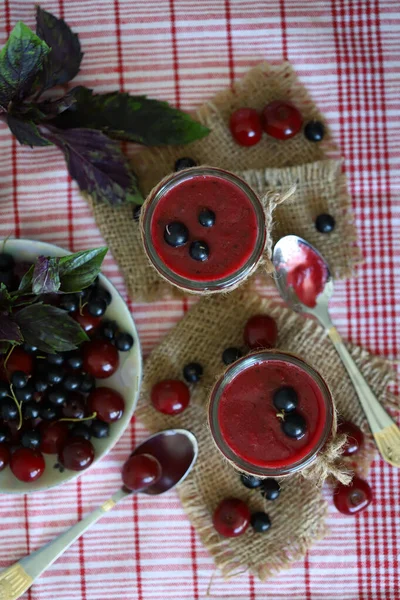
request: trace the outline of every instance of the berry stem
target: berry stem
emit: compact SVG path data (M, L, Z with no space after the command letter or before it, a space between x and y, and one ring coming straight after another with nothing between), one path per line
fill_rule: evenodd
M11 396L6 396L12 399L15 403L17 407L19 418L19 423L17 429L17 430L21 430L23 420L21 407L22 403L23 402L19 403L16 397L13 388L13 386L10 382L10 388Z
M92 415L86 417L80 418L62 418L57 421L59 422L79 422L95 419L97 415L97 413L95 410L92 414Z

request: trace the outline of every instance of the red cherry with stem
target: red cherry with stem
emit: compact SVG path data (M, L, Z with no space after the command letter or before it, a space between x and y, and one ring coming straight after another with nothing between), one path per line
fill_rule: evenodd
M87 402L90 413L96 412L96 418L102 421L109 423L119 420L122 416L125 408L125 404L124 399L120 393L113 389L106 387L98 387L89 394Z
M335 487L333 498L335 506L340 513L347 515L354 515L364 510L372 501L372 492L371 488L367 482L359 477L355 476L349 485L339 484Z
M274 101L264 107L261 118L264 131L270 136L280 140L285 140L291 138L299 132L302 126L302 116L298 109L290 103L281 101Z
M101 317L95 317L89 314L86 305L80 312L79 310L71 315L81 326L84 331L89 335L93 333L97 330L100 325L102 320Z
M9 462L10 458L10 452L9 448L6 444L2 443L0 443L0 471L1 471L6 467Z
M23 447L18 449L11 455L10 464L11 470L15 477L21 481L28 483L35 481L43 474L45 467L45 462L43 456L39 451Z
M229 498L222 500L215 510L213 516L213 524L217 532L224 537L236 537L244 533L250 523L251 513L246 503L239 499L235 498Z
M188 386L180 380L163 380L158 383L152 388L151 395L151 401L155 409L164 414L171 415L179 414L187 408L190 398L190 392Z
M68 426L66 422L61 422L57 421L49 422L44 421L40 423L39 429L41 437L40 449L43 453L50 454L58 454L58 453L66 442L69 432Z
M33 370L33 357L29 354L19 347L14 347L8 359L4 368L9 378L16 371L21 371L27 374L31 374Z
M124 486L131 490L136 492L147 488L155 483L160 479L162 471L159 461L151 455L147 454L132 455L125 463L122 470L122 478Z
M232 113L230 120L230 131L235 141L240 145L249 147L255 145L261 140L262 134L262 130L261 121L258 113L255 109L249 108L241 108Z
M94 459L94 447L90 441L82 437L73 437L66 442L59 454L59 462L66 468L76 471L80 471L89 467L92 463Z
M92 375L96 378L101 379L109 377L115 373L119 365L119 355L117 350L113 344L107 340L97 339L84 344L83 351L83 370Z
M353 423L349 421L343 421L338 424L337 433L340 434L346 434L347 438L346 442L342 449L343 456L349 456L353 455L358 452L361 446L363 445L364 437L363 433L359 427Z
M275 319L267 315L260 315L253 315L247 322L244 329L244 342L250 349L271 348L276 346L278 331Z

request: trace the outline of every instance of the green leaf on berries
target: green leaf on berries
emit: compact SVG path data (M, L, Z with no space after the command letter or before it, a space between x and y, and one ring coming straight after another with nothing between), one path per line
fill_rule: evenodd
M128 202L139 204L143 203L143 198L137 186L136 176L131 169L128 161L122 152L118 143L99 131L88 129L80 129L58 130L52 127L46 137L59 146L64 153L71 178L76 180L81 190L91 196L94 201L106 202L112 205L118 205Z
M22 22L18 22L12 31L5 45L0 53L0 105L7 110L10 101L15 99L19 100L29 94L32 85L36 75L42 67L43 62L46 56L50 51L49 46L42 40Z
M86 288L94 282L100 271L102 263L108 250L107 246L84 251L60 258L59 263L59 271L61 283L61 290L65 292L76 292Z
M49 353L62 352L76 349L81 343L89 339L87 335L78 323L73 319L63 310L51 305L41 304L35 304L26 307L17 312L14 316L15 320L23 334L24 339L27 343L38 347L40 351Z
M33 294L38 295L49 293L56 293L60 288L59 263L60 258L54 257L49 257L39 256L34 266L32 281L32 290Z
M5 314L0 314L0 342L7 342L13 344L19 344L23 342L23 339L19 325L12 320L7 313Z
M41 76L42 89L47 89L57 85L65 84L74 78L79 71L83 55L79 40L78 35L73 33L69 27L63 19L58 19L50 13L42 9L38 5L36 17L37 23L36 32L39 37L46 42L52 51L45 59Z
M37 126L33 121L25 121L8 114L6 118L9 129L21 144L28 145L32 147L37 146L45 146L52 145L52 142L45 138L41 135Z
M208 135L209 129L193 119L190 115L172 107L168 103L143 96L133 96L127 93L114 92L106 94L93 94L92 90L82 87L76 95L77 103L57 119L57 125L62 128L69 128L82 127L100 130L114 138L120 139L147 145L168 145L185 144Z

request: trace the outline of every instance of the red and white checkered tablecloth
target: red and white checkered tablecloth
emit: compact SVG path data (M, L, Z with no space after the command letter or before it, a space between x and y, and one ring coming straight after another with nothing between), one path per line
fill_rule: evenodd
M400 84L400 6L396 0L92 0L42 0L42 7L64 18L79 35L85 53L82 70L75 81L104 92L117 89L160 97L186 109L194 108L261 60L289 59L327 119L345 158L360 242L366 262L354 280L337 283L331 312L343 336L383 356L396 357L399 351L400 275ZM34 600L195 600L208 597L233 600L296 599L400 600L399 548L400 490L399 472L376 458L369 477L376 499L367 511L352 519L337 513L330 502L328 522L332 532L291 569L262 584L246 574L225 583L217 573L207 593L214 570L213 562L190 524L173 492L158 498L137 496L116 507L55 563L24 597ZM0 127L0 238L9 235L50 241L75 251L103 243L89 209L68 176L62 156L55 147L30 149L19 145L2 123ZM147 435L141 424L134 421L121 440L101 464L71 484L49 492L22 497L0 496L0 567L5 567L47 542L107 498L120 484L120 468L129 450ZM189 306L181 301L158 302L148 306L128 301L136 320L146 355ZM0 44L4 41L18 19L34 27L34 1L22 0L0 0ZM108 256L104 270L124 294L124 284L115 262Z

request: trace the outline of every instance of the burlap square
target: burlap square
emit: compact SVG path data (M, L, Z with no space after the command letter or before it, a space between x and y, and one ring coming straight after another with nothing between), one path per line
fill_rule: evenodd
M189 517L198 531L203 542L226 577L248 569L264 580L302 557L306 551L325 531L326 504L314 479L306 479L300 474L280 480L282 491L277 501L268 503L256 490L248 490L240 483L238 474L217 450L209 433L205 405L214 382L224 368L221 357L223 349L229 346L243 347L243 328L250 315L261 313L269 314L277 320L279 332L278 347L300 355L318 370L326 380L334 397L337 410L341 416L363 426L364 418L352 385L331 343L322 329L311 320L306 320L289 310L240 288L230 294L202 298L175 327L152 353L146 362L142 389L137 411L138 418L153 432L172 427L187 428L195 434L199 443L199 459L190 476L178 488L178 494ZM235 538L223 538L217 534L212 525L212 514L219 501L230 496L241 498L248 503L252 511L265 510L271 518L272 526L267 534L256 534L250 529L242 536ZM202 364L204 372L201 382L192 386L190 405L181 415L170 417L158 413L149 402L150 389L160 380L173 378L182 379L183 365L195 360ZM388 361L371 355L358 347L348 345L349 349L375 394L387 405L395 402L386 390L388 383L395 377ZM367 443L364 452L356 458L363 469L373 455L373 448Z
M142 150L134 155L132 161L144 196L164 177L173 171L176 158L189 155L199 164L215 166L236 172L254 186L260 196L288 182L299 180L298 192L292 204L285 202L276 213L277 224L272 233L275 239L292 232L302 235L317 247L328 260L332 271L338 277L350 276L361 255L355 245L356 234L352 222L350 202L339 162L323 160L338 154L326 125L326 135L322 143L309 142L302 132L285 142L264 135L259 145L248 148L237 145L231 136L228 125L231 112L239 107L248 106L259 110L270 101L278 99L290 100L300 109L305 122L314 118L325 121L297 78L290 63L274 66L265 62L252 69L230 90L222 91L198 110L195 116L212 130L209 136L185 146L170 146ZM149 268L140 238L139 224L133 220L132 206L113 207L103 204L91 204L97 224L125 278L129 293L135 300L150 301L163 297L180 295L180 291L161 279L155 271ZM314 224L316 216L324 212L334 215L337 224L333 233L326 235L316 232Z

